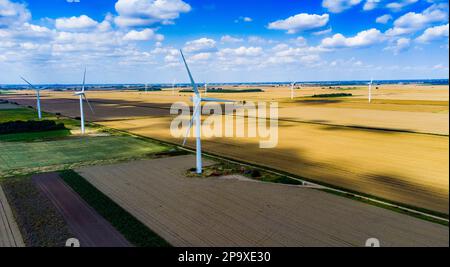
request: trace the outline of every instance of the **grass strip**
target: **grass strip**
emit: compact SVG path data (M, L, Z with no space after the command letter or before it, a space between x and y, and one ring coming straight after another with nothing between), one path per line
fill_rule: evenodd
M129 242L138 247L170 247L170 244L146 226L104 194L76 172L72 170L65 170L59 172L61 178L93 208L116 228Z

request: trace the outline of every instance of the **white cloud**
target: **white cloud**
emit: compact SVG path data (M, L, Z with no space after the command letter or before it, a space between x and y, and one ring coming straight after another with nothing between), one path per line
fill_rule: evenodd
M386 7L392 10L393 11L397 12L402 10L403 8L413 4L419 1L417 0L400 0L402 1L392 2L387 4Z
M353 48L365 47L384 41L384 35L378 30L374 28L359 32L356 36L347 38L341 34L336 34L331 37L323 39L321 43L321 47L328 48L334 48L355 47Z
M8 0L0 0L0 29L2 25L3 26L8 26L14 24L19 24L23 23L27 21L31 18L31 14L30 13L27 9L24 4L19 3L15 3Z
M221 42L226 43L237 43L245 41L241 38L236 38L229 35L225 35L221 37Z
M442 39L447 38L448 40L449 34L449 23L445 25L438 26L427 28L424 32L424 33L417 38L416 41L424 43L427 43L434 40Z
M186 13L191 10L191 6L181 0L118 0L115 5L115 8L119 16L115 18L115 23L120 26L125 27L150 25L155 23L172 24L174 19L177 19L180 15L180 13Z
M243 22L251 22L254 20L250 17L245 16L241 16L233 21L236 23Z
M311 33L316 36L325 35L326 35L332 32L332 28L330 28L320 31L315 32Z
M424 28L433 23L440 22L448 20L448 5L444 4L434 4L420 13L410 12L400 17L394 21L394 27L390 29L386 33L386 35L391 36L395 36L407 34L416 32Z
M242 46L238 48L226 48L222 49L218 52L219 56L223 57L224 56L239 56L237 57L247 56L251 57L258 56L262 54L263 50L261 47L246 47Z
M361 3L361 0L323 0L322 3L322 7L326 8L329 11L333 13L339 13Z
M211 53L205 52L207 53L200 53L190 56L189 59L191 61L197 62L198 61L203 61L207 60L211 58Z
M385 24L391 20L392 20L392 16L390 14L386 14L381 16L380 16L376 18L376 23Z
M329 15L327 14L320 15L314 14L301 13L283 20L279 20L269 23L267 27L270 29L282 30L286 30L288 34L293 34L302 31L314 29L319 28L324 26L328 23L329 19Z
M396 40L394 44L385 48L385 50L389 50L393 52L396 55L409 49L411 44L411 40L408 38L400 38Z
M366 1L363 7L363 10L368 11L372 10L378 7L379 3L383 0L366 0Z
M99 24L98 22L85 15L80 15L82 16L76 17L75 16L68 18L57 18L55 21L55 25L56 29L69 31L74 30L78 31L80 30L91 29L95 27Z
M216 41L212 39L206 38L201 38L196 40L187 42L186 43L184 47L184 51L188 53L196 53L209 52L213 52L217 50L216 45Z
M164 40L164 36L160 34L157 34L151 29L148 28L141 31L132 30L127 33L123 38L124 40L137 41L157 40L159 42Z

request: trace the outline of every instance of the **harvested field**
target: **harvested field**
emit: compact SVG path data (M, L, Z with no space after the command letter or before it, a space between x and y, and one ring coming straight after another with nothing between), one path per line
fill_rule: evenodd
M23 247L24 245L22 237L8 202L1 186L0 187L0 247Z
M64 183L57 173L36 174L32 178L42 193L46 195L63 217L69 228L73 234L80 242L80 247L127 247L131 246L129 242L108 222L94 210L71 189Z
M214 97L229 99L253 101L279 101L279 143L275 149L259 149L257 138L204 138L203 147L208 152L273 168L324 183L357 191L393 201L448 214L449 178L448 135L449 131L448 86L392 85L382 85L373 91L373 103L367 104L367 87L332 88L304 87L295 91L296 98L290 101L290 87L260 87L265 91L260 93L225 94L215 93ZM171 90L156 92L122 92L88 91L89 97L98 112L87 116L91 120L106 126L146 136L180 144L183 138L174 138L170 135L169 126L173 117L169 115L169 106L176 101L189 102L189 92L172 94ZM44 109L72 116L78 116L78 106L76 97L71 96L71 92L44 92L42 104ZM27 105L34 105L32 91L20 91L20 94L10 94L3 97ZM338 92L352 93L353 97L334 99L316 99L312 102L310 96L317 94L329 94ZM244 89L248 87L242 86L223 89ZM370 128L380 128L385 130L375 131ZM402 131L416 132L421 134L407 133ZM190 138L189 146L194 145Z
M195 160L192 155L160 159L137 161L112 165L80 168L77 172L154 231L174 246L364 246L366 239L373 237L378 238L383 246L449 246L449 227L436 224L313 189L286 185L252 182L232 179L184 177L184 172L192 166Z

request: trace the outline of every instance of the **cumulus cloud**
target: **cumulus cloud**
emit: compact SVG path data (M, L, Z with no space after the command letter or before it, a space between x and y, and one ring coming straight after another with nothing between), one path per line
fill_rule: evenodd
M206 38L205 37L199 39L187 42L186 43L183 49L185 52L190 53L197 53L212 52L217 51L216 45L216 41L212 39Z
M243 22L252 22L253 20L251 17L241 16L233 21L236 23Z
M379 3L383 0L366 0L366 1L363 7L363 10L368 11L372 10L378 7Z
M400 11L404 8L417 2L419 1L417 0L400 0L402 1L392 2L387 4L386 7L396 12Z
M380 16L376 18L376 23L385 24L391 20L392 20L392 16L390 14L386 14L381 16Z
M417 38L416 37L416 41L424 43L427 43L431 41L436 40L447 38L448 40L449 36L449 23L445 25L438 26L427 28L424 32L424 33Z
M229 35L225 35L221 37L221 42L226 43L237 43L245 41L241 38L236 38Z
M157 23L168 24L172 24L174 19L177 19L181 13L186 13L191 10L191 6L183 1L181 0L118 0L115 5L115 9L119 15L115 19L116 24L123 27L140 26L144 26Z
M361 3L361 0L323 0L322 3L322 7L326 8L329 11L333 13L339 13L346 10L351 8L352 7Z
M57 18L55 21L55 25L56 29L61 30L69 31L74 30L82 30L91 29L95 27L99 24L98 22L85 15L82 15L78 17L74 16L69 18Z
M374 28L359 32L356 36L347 38L341 34L336 34L331 37L323 39L321 43L321 47L328 48L336 48L355 47L353 48L366 47L378 43L383 42L384 38L383 34L378 30Z
M408 38L400 38L396 40L394 44L389 46L385 48L385 50L389 50L393 52L396 55L409 49L411 44L411 40Z
M31 14L27 9L25 5L20 3L15 3L8 0L0 0L0 29L2 25L3 26L8 26L14 24L19 24L23 23L27 21L31 18Z
M263 51L264 50L260 47L246 47L242 46L238 48L226 48L222 49L218 52L219 56L228 56L226 55L233 56L248 56L252 57L261 55Z
M285 19L279 20L269 23L267 27L270 29L281 30L286 30L288 34L293 34L301 31L310 30L322 27L328 23L329 19L329 15L327 14L320 15L314 14L301 13L290 17Z
M139 41L156 40L159 42L163 41L164 40L164 36L160 34L155 34L154 30L148 28L141 31L133 30L129 31L123 38L124 40Z
M391 36L396 36L413 33L424 28L433 23L440 22L448 20L448 4L434 4L420 13L409 12L394 21L394 27L390 29L386 32L386 35Z

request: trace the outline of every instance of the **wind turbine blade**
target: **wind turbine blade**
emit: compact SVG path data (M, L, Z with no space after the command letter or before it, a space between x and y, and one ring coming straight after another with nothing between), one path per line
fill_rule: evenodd
M201 98L201 101L208 102L237 102L233 100L228 100L216 98Z
M194 92L197 95L199 95L199 92L196 84L192 76L186 61L182 51L180 48L180 52L185 66L189 76Z
M19 77L24 81L30 86L34 89L38 89L36 88L29 82L24 78L21 76Z
M186 132L185 137L183 141L183 144L182 145L184 146L186 142L187 138L188 137L189 137L191 127L192 129L193 122L198 111L200 106L201 106L201 102L200 101L198 105L194 107L194 110L190 121L189 124L188 128Z
M85 94L82 94L82 95L89 107L92 113L95 113L93 108L92 107Z
M83 81L82 88L82 92L84 92L85 88L85 83L86 71L86 67L84 70Z

